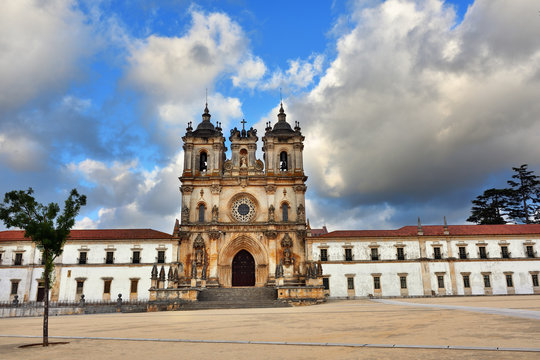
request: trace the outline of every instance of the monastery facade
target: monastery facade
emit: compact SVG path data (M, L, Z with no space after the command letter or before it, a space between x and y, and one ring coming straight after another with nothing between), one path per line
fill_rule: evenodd
M306 177L303 166L303 136L298 122L292 128L281 105L276 125L267 124L262 141L263 159L257 159L258 136L256 129L232 129L229 137L231 158L227 159L226 141L219 123L213 124L207 106L196 129L190 123L183 138L184 168L180 175L181 193L180 215L171 234L148 229L73 230L62 255L57 259L51 296L52 301L79 301L83 295L88 300L115 300L119 293L124 299L153 300L188 299L196 302L199 291L210 288L253 287L274 287L280 296L319 299L325 295L334 298L413 296L523 294L540 293L539 281L540 261L537 252L540 239L540 225L449 225L435 226L408 226L395 230L353 231L326 231L308 228L305 211ZM43 297L41 253L22 231L2 231L0 235L0 301L41 301Z

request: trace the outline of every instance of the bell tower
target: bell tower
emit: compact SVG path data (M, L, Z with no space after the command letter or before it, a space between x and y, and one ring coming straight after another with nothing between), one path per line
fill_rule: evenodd
M263 150L265 154L266 172L268 175L289 176L303 176L303 144L304 138L300 131L299 122L295 122L294 131L286 120L286 115L283 108L283 104L281 102L278 116L278 121L273 128L267 122L266 133L263 139Z

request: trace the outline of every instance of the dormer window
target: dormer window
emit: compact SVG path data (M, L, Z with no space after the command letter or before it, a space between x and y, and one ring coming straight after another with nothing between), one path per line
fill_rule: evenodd
M201 172L206 172L207 170L207 162L208 158L207 153L203 151L200 155L200 159L199 168Z
M286 151L282 151L280 154L280 171L285 172L288 170L288 156Z

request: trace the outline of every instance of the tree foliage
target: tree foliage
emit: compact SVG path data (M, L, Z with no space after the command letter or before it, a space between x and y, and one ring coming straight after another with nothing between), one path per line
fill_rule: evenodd
M483 225L494 224L507 224L506 220L504 219L505 211L508 201L509 192L505 189L497 189L493 188L485 191L474 200L472 201L473 205L471 212L471 216L466 220L468 221Z
M513 167L515 174L511 177L516 180L509 180L508 183L511 187L509 202L507 209L508 211L508 216L517 222L526 223L536 223L540 222L540 178L532 171L528 170L528 164L523 164L519 168Z
M514 175L512 175L512 180L506 181L511 188L499 189L489 189L472 201L473 205L470 216L467 221L479 224L504 224L509 221L513 221L517 223L540 223L540 177L535 175L533 171L528 170L528 164L524 164L519 167L513 167Z
M54 260L62 253L64 245L75 222L75 218L78 214L82 206L86 205L86 196L78 193L76 189L72 190L65 202L63 211L60 215L60 207L56 202L45 205L38 203L32 195L34 193L33 188L26 190L11 191L5 194L4 201L0 206L0 218L8 228L15 227L25 230L25 237L30 238L42 252L44 261L43 279L45 287L43 338L43 345L48 346L48 308L49 290L51 285L52 273L54 269Z

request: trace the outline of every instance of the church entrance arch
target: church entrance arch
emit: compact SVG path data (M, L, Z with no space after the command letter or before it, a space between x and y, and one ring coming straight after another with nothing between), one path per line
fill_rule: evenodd
M255 261L252 255L246 250L240 250L234 257L232 263L232 287L245 286L255 286Z
M263 243L248 236L243 235L230 239L221 249L218 256L218 280L221 286L225 287L238 286L249 286L262 287L266 285L268 281L268 251ZM248 270L241 270L241 268L247 269L248 263L251 269L249 273L254 275L254 281L250 277L249 285L239 285L242 284L247 284L247 280L243 280L241 283L237 283L236 277L233 273L242 274L247 274Z

